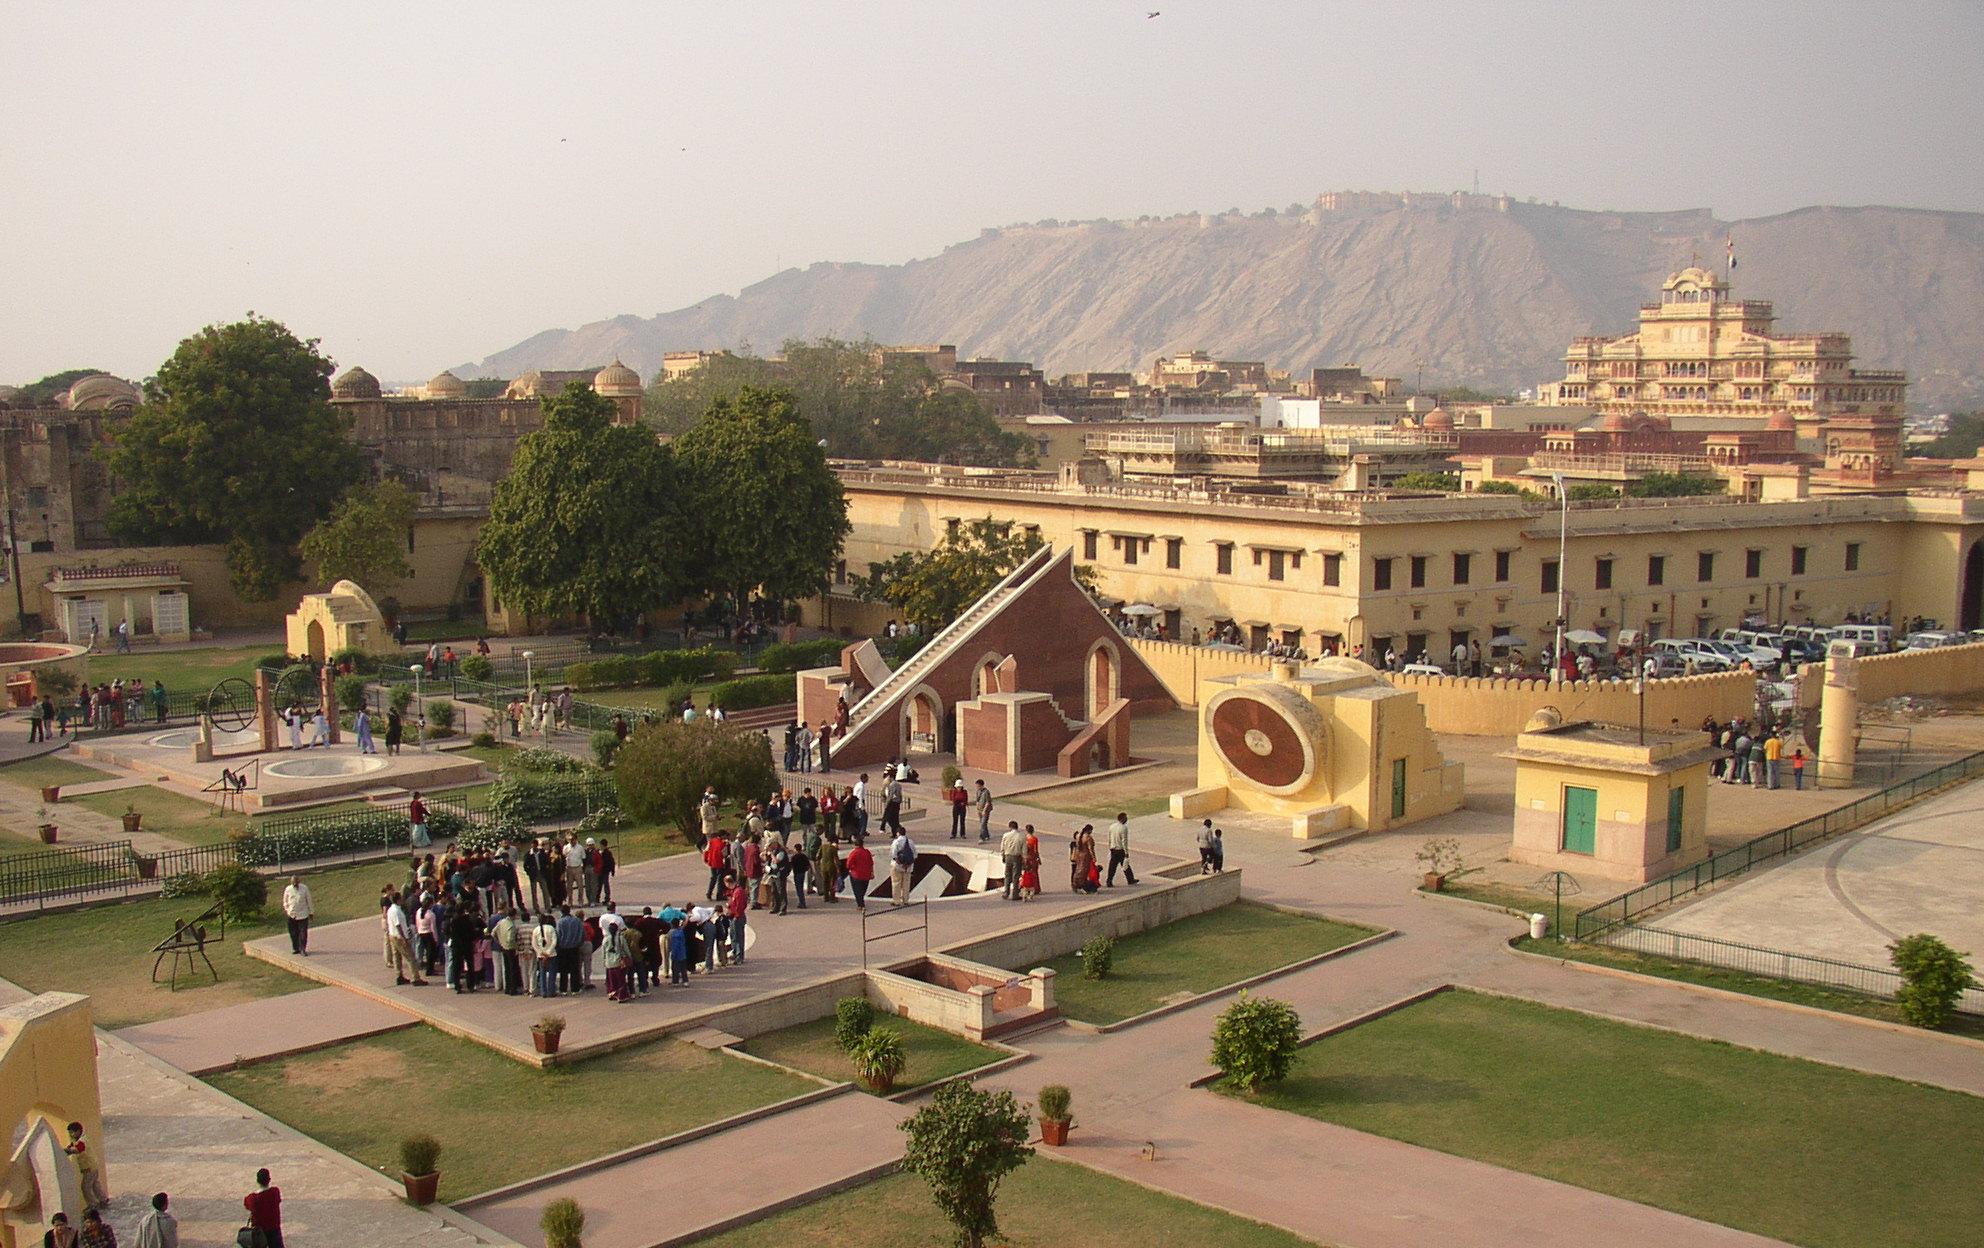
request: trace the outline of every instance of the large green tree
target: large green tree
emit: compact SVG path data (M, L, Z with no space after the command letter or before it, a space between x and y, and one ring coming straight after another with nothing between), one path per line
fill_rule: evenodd
M688 586L684 576L688 544L673 455L647 428L613 425L616 407L577 381L542 402L545 424L519 441L509 474L494 489L489 518L478 540L477 561L507 607L530 616L581 615L596 629L675 602Z
M669 718L637 728L615 756L614 776L621 805L633 819L673 823L684 838L693 842L700 829L699 803L706 786L712 786L725 802L749 799L778 787L768 740L762 733L718 723L705 717L686 724Z
M107 515L113 535L132 543L226 543L233 586L246 600L265 601L297 573L296 541L366 472L362 455L349 436L348 421L328 403L332 362L280 323L251 315L244 321L208 327L183 341L145 387L145 402L119 433L106 458L116 489Z
M901 1165L927 1182L939 1211L953 1226L953 1243L960 1248L976 1248L999 1239L995 1202L1000 1181L1032 1157L1027 1113L1010 1091L987 1092L963 1080L942 1085L923 1108L898 1126L909 1136Z
M945 536L934 550L905 552L876 567L869 576L854 579L856 594L865 600L891 603L930 635L953 621L1043 544L1040 536L1011 522L986 518L961 524ZM1092 595L1096 589L1094 568L1084 565L1077 568L1076 577Z
M301 553L316 564L319 577L327 582L349 579L360 582L379 576L401 579L413 574L404 556L416 511L416 499L412 491L400 481L390 480L354 487L327 517L305 534L300 545Z
M732 594L741 605L755 587L766 597L783 603L824 591L841 544L850 529L845 493L790 391L746 386L734 400L715 398L704 418L672 444L679 473L692 501L696 584Z

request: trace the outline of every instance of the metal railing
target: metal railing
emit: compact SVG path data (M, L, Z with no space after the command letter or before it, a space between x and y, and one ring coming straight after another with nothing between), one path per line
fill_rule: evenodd
M1625 925L1604 935L1602 945L1662 958L1734 970L1762 977L1837 988L1891 1001L1902 982L1900 974L1891 968L1872 967L1827 958L1643 926ZM1972 987L1963 994L1955 1008L1966 1014L1984 1015L1984 988Z
M1574 918L1570 934L1577 940L1592 940L1670 903L1836 835L1862 827L1947 785L1984 775L1984 752L1974 753L1876 791L1846 805L1765 834L1736 847L1717 853L1692 867L1655 880L1581 911Z

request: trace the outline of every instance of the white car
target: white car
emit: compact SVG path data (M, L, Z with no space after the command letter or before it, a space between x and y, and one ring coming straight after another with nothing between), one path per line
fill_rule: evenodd
M1651 643L1648 649L1656 654L1672 655L1684 667L1691 662L1697 672L1709 672L1727 670L1734 667L1734 661L1718 651L1707 642L1699 639L1677 638L1661 638Z
M1968 644L1976 640L1966 633L1935 631L1924 631L1909 634L1902 645L1907 650L1926 649Z
M1404 666L1401 670L1401 674L1413 674L1443 676L1447 674L1444 669L1437 665L1429 663L1411 663Z

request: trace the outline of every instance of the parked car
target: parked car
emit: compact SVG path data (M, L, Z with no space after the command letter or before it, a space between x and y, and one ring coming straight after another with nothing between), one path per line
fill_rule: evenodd
M1838 638L1828 642L1828 656L1848 657L1852 658L1871 657L1890 652L1885 647L1870 641L1847 638Z
M1910 634L1904 640L1903 649L1909 650L1926 649L1968 644L1974 639L1969 634L1963 633L1936 631L1923 631Z
M1727 659L1731 667L1736 667L1745 662L1749 663L1752 670L1759 672L1770 672L1776 669L1779 659L1777 651L1759 647L1748 646L1737 642L1703 639L1703 643Z
M1406 664L1401 670L1401 674L1442 675L1449 674L1440 665L1422 662Z
M1654 655L1670 655L1683 671L1690 662L1697 672L1725 671L1734 667L1733 660L1718 651L1705 640L1684 638L1662 638L1651 643L1648 649Z
M1893 649L1893 631L1890 626L1867 624L1844 624L1833 627L1828 641L1845 640L1870 643L1876 648L1874 652L1885 653Z

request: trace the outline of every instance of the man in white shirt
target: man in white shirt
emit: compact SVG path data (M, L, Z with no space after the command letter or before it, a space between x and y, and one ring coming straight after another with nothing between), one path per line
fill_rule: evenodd
M1119 864L1124 872L1127 885L1135 885L1137 880L1128 859L1129 845L1129 831L1126 812L1119 812L1115 821L1110 825L1107 835L1109 851L1106 885L1113 888Z
M308 956L307 948L309 927L313 912L313 904L310 889L299 874L294 876L282 895L281 905L286 918L293 953L302 956Z
M392 944L394 968L397 986L425 986L426 982L412 947L413 933L401 895L394 893L387 911L387 931ZM410 967L413 977L409 980L406 973Z
M688 922L701 946L705 961L705 973L713 973L717 963L716 911L709 904L697 904L688 911ZM694 960L692 950L691 971Z
M134 1248L179 1248L178 1226L175 1218L167 1210L169 1199L167 1193L159 1192L152 1197L152 1208L138 1221Z
M1004 878L1003 897L1007 900L1021 900L1020 880L1024 865L1025 847L1025 838L1016 821L1010 821L1000 843L1000 854L1003 862Z

